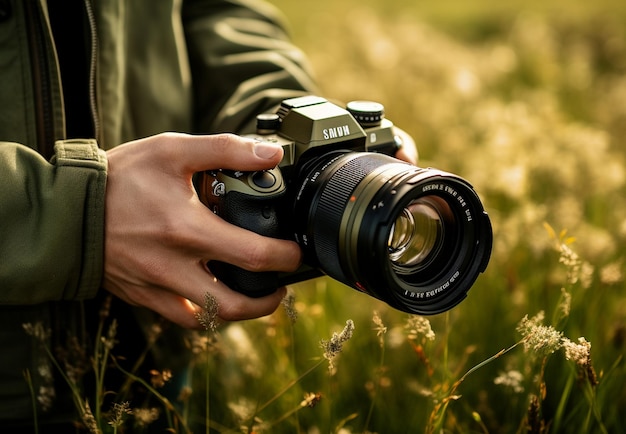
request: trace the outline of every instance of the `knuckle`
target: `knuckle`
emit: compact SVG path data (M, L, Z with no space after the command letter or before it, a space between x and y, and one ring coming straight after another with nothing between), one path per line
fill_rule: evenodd
M223 319L227 321L238 321L248 319L248 317L246 314L246 309L242 302L233 301L225 305L220 307L219 315Z
M231 148L237 144L237 136L233 134L227 133L222 133L211 136L211 145L214 149L216 153L221 154L226 154Z
M256 272L261 271L266 271L271 263L273 252L264 242L256 242L254 243L249 243L246 248L246 251L244 252L245 260L244 268L250 271Z
M184 139L187 135L182 133L170 132L163 132L154 136L154 150L163 156L164 161L172 161L176 159L177 155L179 155Z
M254 310L251 310L249 302L236 300L232 300L228 305L220 306L219 317L226 321L240 321L265 316L270 314L276 310L279 304L280 300L279 300L274 303L266 303L260 307L257 303Z

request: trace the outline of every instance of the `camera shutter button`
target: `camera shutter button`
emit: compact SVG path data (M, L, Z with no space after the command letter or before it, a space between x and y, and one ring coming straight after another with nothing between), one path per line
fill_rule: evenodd
M253 184L257 187L264 190L266 189L270 189L275 186L277 181L276 176L272 173L268 171L257 171L252 174L251 179Z

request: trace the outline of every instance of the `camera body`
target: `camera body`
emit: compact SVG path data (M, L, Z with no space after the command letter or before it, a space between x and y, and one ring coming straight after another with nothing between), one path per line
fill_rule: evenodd
M283 286L326 274L358 290L380 299L403 311L424 314L440 313L459 303L489 260L492 238L490 222L476 194L468 183L455 175L433 169L422 169L393 158L402 143L394 132L393 123L384 117L384 107L376 102L358 101L349 103L344 109L316 95L284 100L276 113L258 115L257 134L247 136L257 140L281 144L284 151L283 159L275 169L252 172L221 170L203 172L195 181L199 196L205 205L228 222L265 236L295 240L303 250L303 264L297 271L290 273L247 271L233 265L220 262L210 262L209 267L216 276L231 288L252 297L264 296Z

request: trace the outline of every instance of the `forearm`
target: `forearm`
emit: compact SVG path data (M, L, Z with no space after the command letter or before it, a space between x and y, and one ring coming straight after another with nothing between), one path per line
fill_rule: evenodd
M57 142L52 163L46 161L38 154L29 148L15 143L0 142L0 170L2 177L0 188L0 304L33 304L53 300L67 300L88 298L94 295L101 283L103 262L104 197L106 181L106 156L93 141L68 142Z
M292 44L285 30L281 15L272 7L264 3L234 0L189 0L184 3L183 16L185 33L194 85L195 111L197 118L195 122L198 132L252 132L256 115L274 106L284 99L308 93L315 93L317 89L310 73L306 58L302 52Z

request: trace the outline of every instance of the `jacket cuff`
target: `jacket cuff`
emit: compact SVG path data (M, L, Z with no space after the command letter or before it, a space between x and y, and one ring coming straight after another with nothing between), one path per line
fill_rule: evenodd
M107 159L106 152L98 147L97 141L91 139L70 139L55 142L55 154L52 160L58 169L69 168L86 169L81 171L87 179L86 188L87 188L84 209L82 248L82 257L79 281L74 293L65 295L65 299L85 299L94 297L101 285L104 269L104 220L105 196L107 173Z

